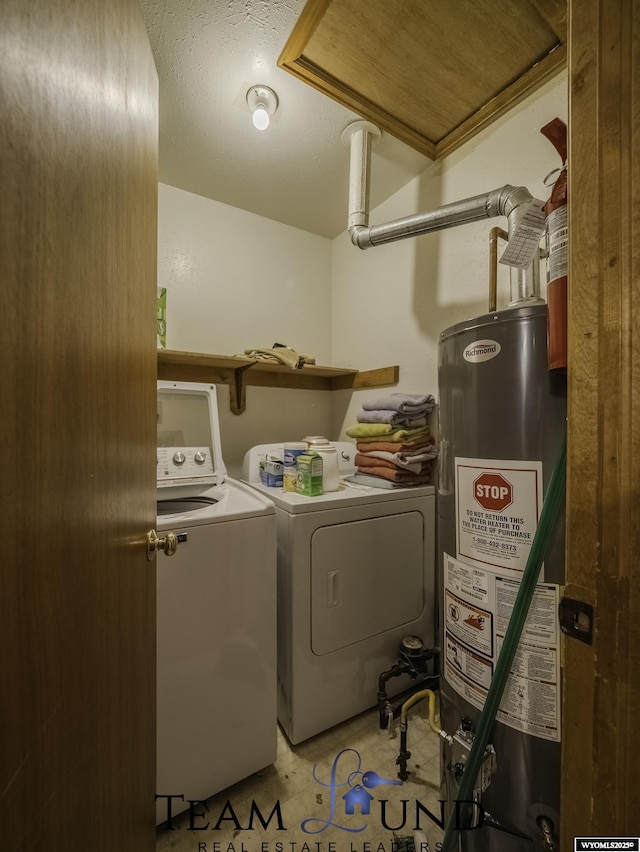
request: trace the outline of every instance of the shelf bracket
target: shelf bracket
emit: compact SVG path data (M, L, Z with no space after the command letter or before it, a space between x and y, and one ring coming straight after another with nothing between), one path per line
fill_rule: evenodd
M246 410L246 387L244 379L244 373L254 365L252 363L234 368L232 374L227 381L230 391L230 406L231 412L235 415L240 415Z

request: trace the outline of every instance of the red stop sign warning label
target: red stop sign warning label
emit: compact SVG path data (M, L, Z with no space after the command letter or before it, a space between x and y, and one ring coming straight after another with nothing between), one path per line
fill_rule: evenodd
M513 502L513 487L501 474L493 473L484 473L474 480L473 487L474 499L486 510L501 512Z

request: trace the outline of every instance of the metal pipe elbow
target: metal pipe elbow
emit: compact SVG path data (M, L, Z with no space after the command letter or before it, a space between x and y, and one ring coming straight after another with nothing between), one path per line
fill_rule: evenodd
M370 228L362 225L355 225L348 228L349 233L351 238L352 244L361 249L367 249L373 245L370 238Z
M503 215L509 218L516 209L525 204L529 204L534 198L525 186L519 186L505 185L489 194L487 216L491 217Z
M511 236L533 197L527 188L523 186L517 186L506 185L490 194L492 197L489 203L492 210L496 210L491 215L498 216L502 215L506 217L508 222L508 230L509 236Z

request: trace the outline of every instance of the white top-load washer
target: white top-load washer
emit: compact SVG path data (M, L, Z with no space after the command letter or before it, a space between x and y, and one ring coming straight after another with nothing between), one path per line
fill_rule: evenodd
M276 509L278 550L278 720L293 745L376 705L379 676L397 661L400 642L408 636L419 636L426 648L433 648L435 608L434 579L435 535L434 531L435 487L377 488L350 484L344 477L354 472L355 445L349 442L335 442L341 474L339 489L313 498L261 484L258 461L267 454L283 457L283 444L263 444L252 448L244 457L243 477L257 492L270 498ZM388 681L388 694L397 694L415 683L405 676Z
M177 533L179 547L171 559L159 554L157 567L157 825L190 806L188 800L204 800L276 760L276 527L273 503L244 484L228 478L221 453L215 385L163 381L158 383L158 532L161 537L170 531Z

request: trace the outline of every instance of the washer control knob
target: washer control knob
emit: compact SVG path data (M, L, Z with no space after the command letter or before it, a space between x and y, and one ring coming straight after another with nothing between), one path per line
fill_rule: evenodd
M179 451L176 451L173 456L173 462L177 465L183 465L186 459L185 454Z
M206 459L206 454L201 451L197 451L194 455L194 459L196 463L196 464L203 465Z

